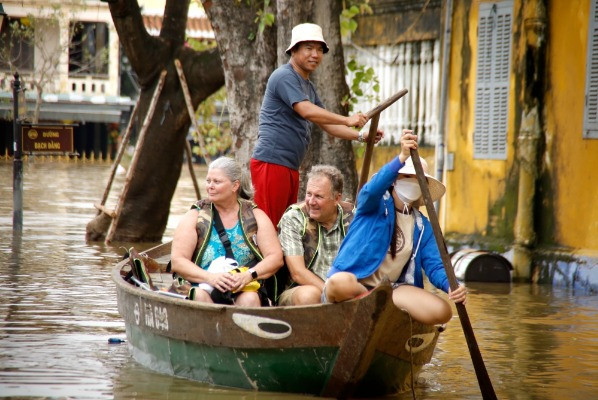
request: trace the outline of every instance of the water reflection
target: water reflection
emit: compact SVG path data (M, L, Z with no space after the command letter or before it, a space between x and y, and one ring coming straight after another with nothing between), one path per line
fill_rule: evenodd
M128 244L85 243L85 226L97 212L92 205L101 198L110 168L109 164L77 163L26 162L24 166L24 223L22 235L12 236L12 163L0 161L0 397L50 397L104 399L169 399L204 398L237 399L306 398L298 395L279 395L213 388L199 383L154 373L137 364L130 356L126 345L108 345L108 337L124 337L124 325L118 313L115 288L110 279L110 271ZM594 296L575 296L568 289L522 284L469 284L470 294L467 308L482 355L498 396L502 399L584 399L596 397L598 377L598 298ZM455 318L441 336L431 364L425 367L415 392L418 399L480 399L479 389L459 321ZM180 218L195 199L194 188L185 169L176 192L164 238L169 240ZM124 179L124 175L117 175L107 206L113 208ZM412 393L404 393L394 398L411 399ZM137 245L143 249L150 244Z

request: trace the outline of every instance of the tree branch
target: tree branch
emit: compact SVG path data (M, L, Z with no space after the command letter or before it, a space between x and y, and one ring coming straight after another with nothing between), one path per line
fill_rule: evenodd
M139 79L140 85L144 87L151 83L164 67L163 60L169 59L163 55L169 51L164 40L151 36L145 28L137 0L118 0L109 4L110 12L124 50L131 64ZM148 58L156 61L151 63L145 62ZM187 8L189 0L187 0Z
M171 42L173 49L184 44L185 36L185 31L190 0L185 1L177 0L167 0L165 8L160 37L170 42Z

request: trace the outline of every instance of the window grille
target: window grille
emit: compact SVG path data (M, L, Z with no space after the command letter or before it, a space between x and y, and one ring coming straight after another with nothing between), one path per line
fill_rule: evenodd
M420 144L434 145L438 135L438 100L440 96L440 40L424 40L399 43L394 45L359 46L348 46L344 48L345 62L355 59L359 64L373 68L380 84L378 99L360 97L354 106L353 112L362 111L367 112L379 103L402 89L407 88L409 93L383 112L380 116L379 127L386 133L382 143L396 145L400 143L400 137L403 129L413 129L417 133ZM349 86L354 74L349 73L347 77ZM367 94L374 94L371 90Z

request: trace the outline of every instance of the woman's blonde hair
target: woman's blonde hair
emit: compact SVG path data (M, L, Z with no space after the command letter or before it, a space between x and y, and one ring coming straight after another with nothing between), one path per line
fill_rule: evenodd
M239 181L240 185L238 194L241 198L249 200L253 198L254 192L253 186L247 172L243 170L239 164L233 159L229 157L223 156L212 161L209 165L208 170L219 169L223 171L224 173L232 182Z

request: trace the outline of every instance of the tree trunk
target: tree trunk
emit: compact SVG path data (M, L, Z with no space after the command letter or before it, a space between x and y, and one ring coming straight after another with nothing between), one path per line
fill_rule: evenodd
M259 121L259 113L268 77L276 67L288 62L289 58L285 51L289 44L293 26L305 22L314 22L321 26L330 51L312 78L323 102L330 111L347 115L347 110L340 107L342 97L349 92L344 75L344 60L340 34L339 16L342 9L341 0L314 1L276 0L275 9L270 8L265 11L276 13L276 30L267 27L261 35L254 20L263 3L255 1L249 3L231 0L214 2L210 0L201 0L211 20L225 71L228 103L235 156L243 164L248 165L257 136ZM311 144L300 171L303 177L313 164L325 163L337 166L345 176L345 197L354 198L357 182L354 157L350 141L333 138L316 128L312 132ZM247 39L252 32L257 34L254 41ZM302 178L302 188L306 184ZM322 76L320 85L318 78Z
M109 4L114 23L125 52L138 77L141 88L139 109L137 121L139 127L145 116L161 71L166 68L168 74L153 117L148 129L143 146L140 150L140 157L125 198L114 236L112 240L132 242L146 241L151 242L160 241L167 224L170 205L182 167L185 141L190 121L174 63L175 58L180 59L188 82L194 108L223 85L224 75L221 62L216 51L198 52L183 46L189 1L167 0L160 37L151 37L144 27L138 3L134 0L118 0ZM87 225L87 240L102 240L111 221L102 213Z
M249 166L249 162L257 136L261 104L268 78L276 66L276 30L272 27L266 27L262 32L258 32L258 26L255 22L256 14L260 10L264 3L259 1L252 1L222 0L218 1L202 0L203 5L210 19L215 35L224 70L227 93L227 99L232 137L232 149L237 160L243 165ZM275 4L271 4L264 12L275 13ZM249 39L252 34L256 35L254 39Z
M350 92L345 80L343 47L341 41L339 16L342 10L342 4L340 0L297 1L291 0L278 0L278 11L277 16L279 41L278 45L279 63L288 62L288 56L284 53L290 42L292 27L300 23L309 22L316 23L322 27L324 37L330 50L325 56L319 67L310 77L316 86L319 95L327 110L347 116L348 109L341 106L341 99ZM336 166L342 172L345 179L343 198L354 199L357 186L357 173L355 167L355 160L351 142L333 137L314 126L309 148L300 170L301 176L301 186L299 198L303 198L306 181L305 176L312 166L318 164L328 164Z

